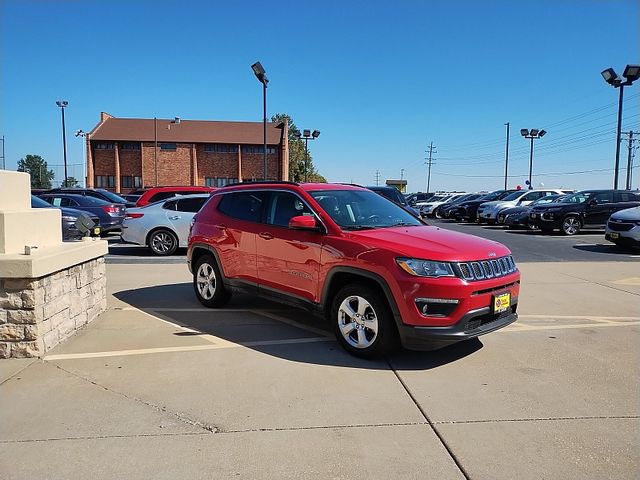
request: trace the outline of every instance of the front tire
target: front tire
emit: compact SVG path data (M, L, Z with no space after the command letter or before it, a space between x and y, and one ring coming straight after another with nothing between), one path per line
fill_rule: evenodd
M440 208L436 208L433 212L433 214L434 218L438 219L442 219L443 217L443 216L442 212Z
M168 256L174 254L178 247L178 239L174 232L167 229L160 229L153 232L149 237L148 246L152 253L159 256Z
M570 236L575 235L581 231L582 224L578 216L573 215L569 215L565 217L562 223L561 228L562 234Z
M329 314L337 340L345 350L355 356L366 358L377 358L393 350L397 345L398 332L390 308L386 301L380 299L381 293L366 285L356 284L343 287L334 298Z
M207 254L199 258L195 265L193 277L193 285L196 296L200 303L209 308L215 308L223 306L227 303L231 296L229 290L224 286L220 270L214 257Z

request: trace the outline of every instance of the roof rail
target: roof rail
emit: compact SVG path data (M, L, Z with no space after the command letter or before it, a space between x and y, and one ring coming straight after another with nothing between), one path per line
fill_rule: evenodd
M276 184L280 184L299 185L298 182L287 181L281 180L283 181L273 180L250 180L226 185L220 188L234 187L240 185L252 185L267 184L271 185Z

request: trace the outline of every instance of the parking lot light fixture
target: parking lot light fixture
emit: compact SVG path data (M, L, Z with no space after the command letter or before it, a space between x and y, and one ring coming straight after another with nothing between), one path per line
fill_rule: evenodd
M266 99L267 85L269 81L266 75L266 71L259 61L251 65L251 67L256 77L263 86L263 180L267 180L267 126Z
M530 139L530 156L529 175L529 179L528 181L529 185L529 189L533 189L532 182L532 170L533 158L534 144L534 140L543 137L547 132L542 129L521 129L521 134L525 139Z
M621 137L623 98L624 87L632 85L632 83L640 77L640 65L627 65L623 73L623 75L626 80L624 81L619 77L613 68L609 68L600 72L606 82L615 88L620 88L619 96L617 125L616 146L614 173L614 189L618 189L619 169L619 164Z
M308 180L309 154L308 147L308 140L314 140L318 138L320 134L319 130L314 129L313 132L309 129L304 129L302 133L302 137L304 138L305 142L305 150L304 173L304 181L307 182ZM301 138L300 132L298 132L294 135L298 138Z

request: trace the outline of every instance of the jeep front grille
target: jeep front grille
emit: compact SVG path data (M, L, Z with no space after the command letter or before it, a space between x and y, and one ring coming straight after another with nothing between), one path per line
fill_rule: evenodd
M506 256L497 259L469 262L458 263L456 264L459 275L464 279L469 281L473 281L496 278L503 277L518 270L512 256Z

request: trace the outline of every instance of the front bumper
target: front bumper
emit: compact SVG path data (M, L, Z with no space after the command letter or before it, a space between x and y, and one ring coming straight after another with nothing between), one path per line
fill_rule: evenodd
M640 226L635 226L629 230L623 231L616 231L607 226L605 230L605 239L611 242L622 245L636 246L640 246Z
M528 223L530 226L545 229L559 229L561 225L561 215L557 213L553 212L530 212L528 219Z
M466 314L455 324L450 326L438 327L413 326L403 325L398 329L403 347L410 350L432 350L444 347L462 341L477 337L500 329L516 321L518 317L517 312L517 297L511 304L510 309L500 314L492 314L489 306L471 311Z

